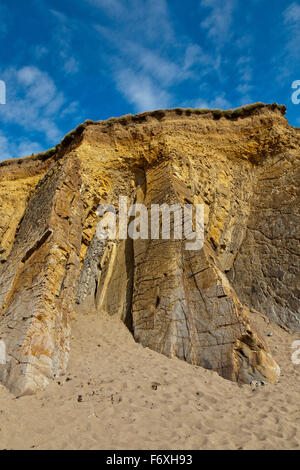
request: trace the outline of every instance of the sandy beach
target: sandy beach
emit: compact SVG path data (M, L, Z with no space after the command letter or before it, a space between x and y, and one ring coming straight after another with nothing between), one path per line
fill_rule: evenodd
M73 336L68 373L54 382L44 391L34 396L16 398L1 386L0 391L0 449L7 449L187 449L300 449L300 411L299 402L300 382L300 367L291 362L292 343L299 338L271 323L260 315L253 314L253 319L264 335L276 360L281 368L281 378L278 384L255 387L241 386L223 379L213 372L187 364L177 359L169 359L135 343L130 333L121 322L106 315L98 316L90 315L80 316L73 322Z

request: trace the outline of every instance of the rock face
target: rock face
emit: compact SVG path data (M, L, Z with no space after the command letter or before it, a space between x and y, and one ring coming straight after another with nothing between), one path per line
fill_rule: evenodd
M278 381L279 369L263 340L251 325L251 308L262 312L281 325L300 332L299 297L299 180L300 131L288 125L281 106L259 104L232 112L185 110L158 111L101 122L86 122L69 135L51 152L23 159L0 163L0 339L6 343L7 361L0 368L0 381L17 395L32 393L46 386L53 376L64 373L67 368L71 322L74 315L94 311L118 316L141 344L170 357L177 357L190 363L214 370L225 378L245 383L255 380ZM96 235L98 204L108 204L118 207L119 196L128 196L130 203L142 203L149 208L153 204L205 204L205 241L202 249L191 251L186 249L186 240L151 239L99 240Z
M69 320L71 314L69 307L73 301L76 278L80 268L79 256L81 240L81 217L80 182L78 170L78 162L74 160L64 160L62 165L50 170L38 184L26 208L16 233L12 249L1 269L1 337L5 342L9 357L7 366L0 368L0 380L17 394L30 392L46 385L54 371L64 370L67 364L70 329Z

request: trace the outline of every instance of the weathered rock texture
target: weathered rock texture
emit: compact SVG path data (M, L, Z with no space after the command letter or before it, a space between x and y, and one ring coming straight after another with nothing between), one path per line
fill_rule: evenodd
M118 316L128 327L138 342L163 354L214 370L224 377L244 383L257 379L273 382L278 380L279 370L263 340L251 325L251 307L262 312L281 325L300 332L299 296L299 192L300 129L290 127L283 114L283 108L276 105L256 105L233 112L182 110L159 111L100 122L86 122L69 135L55 148L46 154L0 163L0 338L7 346L7 364L0 366L0 380L16 394L32 393L45 386L54 375L64 374L67 366L71 320L75 313L96 311ZM186 251L185 240L125 240L101 241L94 234L99 218L96 213L99 204L108 203L117 206L119 195L127 195L131 201L146 204L203 203L205 207L205 245L200 251Z

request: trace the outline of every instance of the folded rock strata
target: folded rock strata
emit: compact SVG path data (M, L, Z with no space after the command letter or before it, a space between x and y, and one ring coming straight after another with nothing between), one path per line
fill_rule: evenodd
M158 111L99 122L86 122L69 135L53 150L44 154L0 163L0 339L6 343L7 363L0 366L0 381L17 395L33 393L45 387L54 376L65 373L68 361L71 323L75 315L92 312L115 314L125 323L139 343L156 351L216 371L225 378L247 384L254 380L278 381L279 369L265 343L251 323L252 308L262 312L280 325L300 332L299 297L299 180L300 130L289 126L282 106L258 104L232 112L185 110ZM186 250L185 240L143 239L99 240L96 235L98 205L106 203L118 206L119 196L128 196L130 203L142 203L149 208L153 204L205 204L205 242L202 250Z

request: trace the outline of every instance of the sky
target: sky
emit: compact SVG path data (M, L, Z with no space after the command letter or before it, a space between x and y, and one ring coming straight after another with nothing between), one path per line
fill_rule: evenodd
M258 101L269 103L276 102L287 105L287 117L291 125L300 127L300 104L292 104L293 83L300 80L300 1L278 0L33 0L0 0L0 103L5 83L6 104L0 104L0 161L10 158L29 155L53 147L71 130L86 119L99 120L156 109L180 107L214 108L227 109Z

